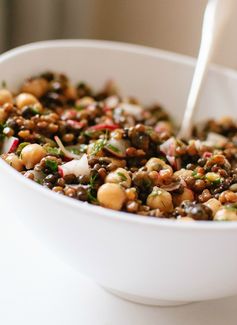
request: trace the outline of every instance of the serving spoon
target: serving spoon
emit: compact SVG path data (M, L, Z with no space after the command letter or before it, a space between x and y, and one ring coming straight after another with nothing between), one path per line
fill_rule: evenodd
M179 137L186 140L190 138L192 133L192 123L193 117L195 112L202 87L208 68L208 66L213 57L218 41L220 41L222 32L232 12L234 3L236 3L236 0L209 0L206 7L203 21L201 41L197 62L188 98L185 111L183 120L179 134Z

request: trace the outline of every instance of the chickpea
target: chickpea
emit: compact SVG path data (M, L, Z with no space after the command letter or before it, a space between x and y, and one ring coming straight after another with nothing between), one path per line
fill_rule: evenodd
M237 221L237 211L234 209L228 209L224 207L217 211L217 212L214 217L214 220L217 221Z
M184 180L189 177L192 176L193 172L192 170L188 170L183 168L179 170L174 173L174 176L177 180L177 178L180 179L184 179Z
M226 203L233 203L237 202L237 193L233 192L229 190L222 192L219 197L219 201L223 204Z
M109 183L104 183L99 189L97 195L98 200L101 205L107 208L108 208L115 210L121 210L122 207L126 200L126 196L125 191L119 184Z
M22 161L16 154L12 153L9 154L4 158L7 163L15 169L20 172L24 169L24 165Z
M158 187L154 187L152 192L147 198L147 204L150 208L155 209L160 209L160 211L165 212L171 212L173 209L172 197L170 193Z
M222 205L219 200L215 199L216 198L212 198L210 199L206 202L204 204L212 210L213 214L214 217L217 212L222 206Z
M10 91L6 89L0 89L0 105L2 105L6 103L12 103L13 101L13 97Z
M30 144L26 146L25 146L22 151L21 154L21 158L24 164L27 169L32 169L35 165L41 161L41 159L45 157L46 155L46 151L43 147L38 144Z
M156 158L150 158L146 164L147 170L148 172L157 171L159 174L159 181L158 179L157 183L166 183L171 179L173 175L173 171L172 167L165 163L162 159Z
M131 178L127 170L126 170L122 168L118 168L114 171L109 173L106 178L105 182L108 183L117 183L122 185L123 187L128 188L131 186Z
M137 191L135 187L130 188L126 189L126 195L128 200L131 201L135 201L137 198Z
M21 109L26 106L27 106L36 105L34 104L40 105L39 101L38 100L34 95L27 93L20 93L16 98L16 103L17 107Z
M159 171L165 167L173 169L170 166L165 163L162 159L156 158L150 158L146 164L147 170L148 172L153 171Z
M110 159L112 166L110 167L115 167L110 170L114 169L113 170L119 167L123 168L124 167L126 166L126 161L124 160L119 159L110 157L109 159Z
M76 101L76 105L79 106L85 107L91 105L89 104L93 104L95 101L92 97L86 96Z
M173 200L175 206L179 206L182 202L186 200L190 201L194 201L194 196L193 191L188 188L184 188L184 190L182 194L178 194L174 195Z
M35 96L35 97L39 98L45 94L48 89L48 82L43 78L38 78L34 79L26 81L22 87L21 91L24 93L29 93Z

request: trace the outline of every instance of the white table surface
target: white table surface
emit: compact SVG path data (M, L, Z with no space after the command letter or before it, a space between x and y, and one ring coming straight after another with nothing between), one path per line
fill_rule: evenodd
M237 297L228 298L216 301L197 303L180 307L164 308L143 306L124 301L106 292L95 284L89 279L77 273L52 254L22 225L20 221L0 211L0 325L72 325L76 324L83 325L171 325L224 325L237 325Z

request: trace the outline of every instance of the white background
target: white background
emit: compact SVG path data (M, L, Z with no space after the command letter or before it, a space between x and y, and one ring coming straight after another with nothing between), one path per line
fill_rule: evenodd
M24 227L18 219L16 220L10 215L1 211L0 222L0 325L7 325L103 325L191 325L237 325L237 297L229 298L216 301L197 303L181 307L165 308L150 307L139 305L124 301L109 294L95 284L89 279L77 273L55 257Z

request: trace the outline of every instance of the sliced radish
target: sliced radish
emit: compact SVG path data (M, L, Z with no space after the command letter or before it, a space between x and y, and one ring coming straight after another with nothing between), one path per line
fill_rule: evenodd
M113 109L119 104L119 100L118 96L114 95L113 96L107 97L105 100L105 105L106 109Z
M128 147L128 142L122 139L118 140L113 138L111 138L107 143L104 148L115 156L122 158L126 156L126 150Z
M123 103L119 105L120 109L121 109L128 114L130 114L137 118L138 118L142 115L143 109L140 105L138 105L127 103Z
M70 159L80 159L81 157L81 155L78 155L71 152L66 149L62 143L58 136L56 136L54 137L55 141L65 156L66 157Z
M74 120L69 119L66 121L67 125L68 125L76 129L80 129L84 127L86 124L83 122L76 121Z
M16 150L19 143L19 139L15 137L11 136L13 137L6 137L3 142L2 151L2 153L11 153L15 151Z
M208 158L212 157L212 153L208 151L207 151L203 153L203 158L209 159Z
M206 141L204 143L210 146L223 147L228 141L228 139L226 137L216 133L212 132L209 132Z
M61 118L63 120L73 119L77 117L77 110L73 109L69 109L67 110L63 113L63 114Z
M175 153L177 145L177 142L175 138L173 137L172 137L166 141L161 145L160 146L160 150L166 157L169 162L174 168L179 169L180 169L181 165L181 161L180 159L175 157Z
M173 137L172 137L166 141L162 144L160 146L160 151L166 155L169 156L175 156L175 152L177 144L176 141L177 140Z
M106 130L108 130L112 131L121 127L117 124L99 124L97 125L92 126L87 130L99 131L108 129Z
M67 175L72 174L73 174L76 176L84 175L88 176L90 173L90 168L88 163L88 159L86 154L82 154L84 155L78 160L73 160L62 165L58 167L58 171L62 178L63 177Z

